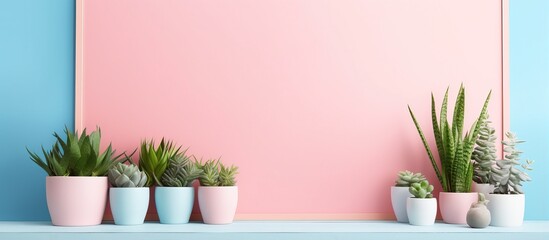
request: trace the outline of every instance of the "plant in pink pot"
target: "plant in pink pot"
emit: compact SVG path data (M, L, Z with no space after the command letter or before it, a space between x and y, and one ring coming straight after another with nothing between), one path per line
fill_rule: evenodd
M439 196L439 202L442 218L446 223L459 224L466 224L466 215L472 203L476 202L477 198L477 194L471 192L471 188L473 176L474 168L471 158L474 148L476 142L479 137L481 126L487 117L487 109L491 93L489 93L485 101L479 116L472 125L469 132L464 132L465 108L465 88L461 86L457 96L454 109L452 122L450 123L447 117L448 89L444 97L440 112L440 122L437 116L435 102L433 94L431 94L431 117L435 141L438 152L440 163L437 162L433 154L426 138L419 124L410 107L407 107L418 132L437 177L443 189Z
M204 223L209 224L229 224L233 222L236 211L238 199L238 189L235 178L238 168L235 166L226 166L218 160L207 160L201 167L203 172L199 179L200 181L200 185L198 189L198 199L200 209Z
M115 155L110 144L105 151L99 152L101 133L99 129L87 135L85 128L81 135L66 128L65 133L66 137L65 141L57 133L53 133L57 140L50 151L42 149L45 160L27 149L32 160L49 174L46 178L46 191L48 208L53 225L62 226L85 226L101 224L107 201L108 183L106 175L108 170L115 164L119 162L122 155Z

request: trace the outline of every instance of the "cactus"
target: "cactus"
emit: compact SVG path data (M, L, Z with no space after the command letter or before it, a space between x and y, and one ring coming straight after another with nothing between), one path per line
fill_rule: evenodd
M522 152L516 149L516 145L525 142L521 140L518 140L512 132L506 132L507 141L502 141L504 148L505 158L501 160L496 161L496 165L492 166L492 171L490 179L490 184L495 186L494 194L523 194L522 182L527 181L531 181L531 178L517 167L519 165L525 170L531 170L533 169L529 166L534 162L530 160L526 160L527 163L521 164L520 155Z
M238 172L238 168L232 165L230 166L226 166L218 160L209 160L202 164L201 168L203 172L199 179L202 186L234 186L236 183L235 176Z
M416 198L431 198L433 197L432 192L434 188L432 184L431 186L427 180L422 180L421 182L417 182L410 185L409 192Z
M407 170L405 171L400 171L398 174L398 178L395 182L395 186L400 187L409 187L412 185L411 184L423 181L425 178L423 174L421 173L414 173Z
M482 122L479 132L480 132L479 137L476 142L476 146L472 155L473 165L474 168L473 181L480 184L489 183L490 179L491 169L496 159L496 147L495 142L497 138L495 135L495 129L490 125L491 121L487 120Z
M113 168L109 169L108 174L108 179L113 187L144 187L147 182L147 177L144 172L139 170L138 166L131 164L127 165L122 163L117 163Z
M203 171L199 167L197 163L190 160L190 157L186 156L184 152L175 156L169 160L169 165L163 175L161 181L161 186L174 187L186 187L191 185L193 181L201 175Z

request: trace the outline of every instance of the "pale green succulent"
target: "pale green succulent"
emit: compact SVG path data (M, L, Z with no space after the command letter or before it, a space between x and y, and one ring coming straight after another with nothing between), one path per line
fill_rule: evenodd
M464 134L465 94L465 90L462 84L459 90L454 109L452 122L450 125L447 116L448 89L444 97L440 113L440 120L437 119L437 113L433 94L431 94L431 118L435 141L439 156L440 162L440 167L434 156L421 128L410 107L408 106L409 112L415 125L437 177L442 187L444 192L470 192L473 175L473 165L471 159L475 144L478 138L480 130L480 126L486 118L488 105L491 93L488 94L481 111L478 117L472 125L470 130Z
M417 182L410 185L409 192L416 198L431 198L433 197L432 192L434 188L432 184L431 186L427 180L422 180L421 182Z
M506 132L507 141L502 141L504 148L505 158L501 160L497 160L495 165L493 166L490 181L491 185L495 186L494 194L523 194L522 183L525 181L531 181L531 178L524 172L518 168L519 164L523 170L531 170L533 169L529 166L534 162L530 160L526 160L527 163L521 164L520 156L522 152L516 149L516 145L525 142L521 140L518 140L512 132Z
M425 176L421 173L414 173L407 170L406 171L402 171L398 173L398 178L395 182L395 185L399 187L407 187L411 186L411 184L415 183L420 182L423 180L425 180Z
M184 187L191 186L192 182L198 178L202 174L202 170L196 162L190 160L190 157L182 153L177 155L169 160L169 165L163 175L161 181L161 186L174 187Z
M161 181L160 180L165 171L168 166L170 159L179 154L181 146L177 146L171 141L166 141L163 137L159 145L155 147L155 144L153 140L149 141L143 141L141 144L141 149L139 157L139 168L145 172L148 178L147 182L147 186L150 186L156 183L156 184L161 185Z
M147 177L144 172L139 170L138 166L131 164L127 165L122 163L117 163L113 168L109 169L108 174L108 179L113 187L144 187L147 182Z
M110 143L104 152L100 152L100 146L101 132L99 128L89 134L86 133L86 129L83 130L81 136L65 127L66 140L64 140L56 133L53 134L57 140L50 151L46 151L42 146L42 151L44 156L44 160L27 148L30 155L31 160L41 167L50 176L105 176L110 168L115 164L119 162L123 154L116 155Z
M490 179L491 169L497 157L496 153L497 151L495 142L497 138L495 134L495 130L491 125L490 127L491 122L487 119L482 122L479 132L479 137L476 142L476 146L472 155L473 165L474 169L473 180L477 183L482 184L489 183Z
M202 186L234 186L236 183L235 177L238 172L238 168L234 165L228 166L223 165L219 160L209 160L202 164L201 168L203 171L199 179Z

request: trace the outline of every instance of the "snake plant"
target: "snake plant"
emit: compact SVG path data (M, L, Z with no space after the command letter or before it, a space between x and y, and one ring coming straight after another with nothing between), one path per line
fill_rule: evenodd
M425 148L433 168L444 192L470 192L473 174L473 166L471 159L475 144L479 136L480 126L487 116L487 109L491 93L489 93L485 101L479 116L472 125L469 131L464 134L465 96L465 88L461 84L457 97L453 113L452 123L449 122L447 117L448 89L446 91L442 104L440 112L440 120L437 119L436 106L434 97L431 93L431 113L434 136L439 156L440 165L436 160L422 130L409 105L408 107L409 112L414 123Z
M42 146L42 151L44 156L44 160L36 154L27 149L30 155L31 160L41 167L50 176L105 176L110 168L115 164L119 162L123 154L116 155L110 143L104 152L100 152L100 146L101 132L99 128L92 132L88 135L85 128L80 135L70 130L66 127L64 131L66 136L65 141L61 136L56 133L53 134L57 140L50 151L45 150Z

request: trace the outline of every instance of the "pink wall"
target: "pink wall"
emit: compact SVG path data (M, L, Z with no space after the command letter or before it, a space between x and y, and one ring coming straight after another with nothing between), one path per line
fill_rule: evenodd
M503 129L502 90L501 2L497 0L424 1L384 0L261 0L205 1L157 0L84 0L83 70L82 119L84 127L102 126L104 137L118 149L130 151L137 147L141 139L167 137L190 149L190 153L206 158L218 158L241 167L238 182L240 193L239 218L313 218L386 218L392 216L389 191L397 171L405 169L425 172L432 182L436 180L406 107L410 103L430 138L430 91L434 92L439 102L446 87L450 86L453 99L461 82L467 87L467 117L469 121L479 113L482 102L489 90L494 90L489 112L497 130Z

